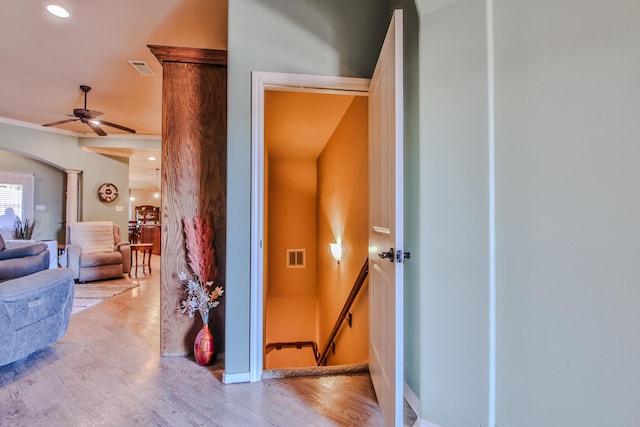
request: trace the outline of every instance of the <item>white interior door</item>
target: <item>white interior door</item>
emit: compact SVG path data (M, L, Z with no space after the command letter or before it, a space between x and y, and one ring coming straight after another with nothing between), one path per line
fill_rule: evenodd
M369 265L370 325L369 364L373 385L387 426L402 426L403 420L403 259L403 116L402 49L403 27L401 10L395 10L374 73L369 90L369 143L370 197Z

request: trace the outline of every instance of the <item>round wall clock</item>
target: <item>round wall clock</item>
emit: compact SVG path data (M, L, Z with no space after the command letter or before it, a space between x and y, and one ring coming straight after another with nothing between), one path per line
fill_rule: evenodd
M98 189L98 196L101 201L106 202L110 202L115 200L118 196L118 191L117 187L113 184L109 183L103 183Z

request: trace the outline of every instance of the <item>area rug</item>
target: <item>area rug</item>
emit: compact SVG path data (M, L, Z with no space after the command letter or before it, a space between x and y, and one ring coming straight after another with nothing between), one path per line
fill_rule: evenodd
M140 285L138 281L133 282L125 282L121 283L105 282L99 282L77 283L75 286L75 292L72 310L72 314L76 313L121 293Z

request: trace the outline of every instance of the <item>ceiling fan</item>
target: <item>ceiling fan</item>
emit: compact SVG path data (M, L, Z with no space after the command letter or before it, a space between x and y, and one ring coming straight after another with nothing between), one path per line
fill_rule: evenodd
M80 88L84 93L84 108L78 108L73 110L73 115L67 115L74 118L43 124L43 126L54 126L79 120L83 123L87 124L94 132L100 136L105 136L108 134L99 125L103 125L119 129L131 133L136 133L135 130L127 127L96 118L104 113L94 110L87 110L87 94L92 88L86 85L81 85Z

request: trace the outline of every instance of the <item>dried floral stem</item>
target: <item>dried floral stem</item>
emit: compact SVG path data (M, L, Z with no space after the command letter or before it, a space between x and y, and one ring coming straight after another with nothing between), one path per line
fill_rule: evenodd
M213 282L217 277L218 268L215 264L214 235L211 217L202 218L197 216L192 218L183 217L183 223L186 241L187 255L188 264L193 274L204 282L209 280Z
M183 313L187 313L192 319L195 315L196 311L199 312L204 324L208 324L209 313L211 309L219 305L218 299L224 292L222 288L218 286L212 289L212 282L203 283L197 278L194 280L188 279L184 273L180 273L179 277L182 283L183 288L187 293L186 298L182 300L178 309Z
M187 253L187 263L195 279L188 279L185 273L181 272L179 276L183 288L187 293L186 298L181 301L179 309L182 313L187 313L192 319L196 311L200 313L204 324L208 323L209 311L220 303L216 300L224 293L223 288L213 286L217 276L218 268L215 262L214 235L211 217L202 218L198 216L191 218L183 217L183 227L185 235L185 242Z

